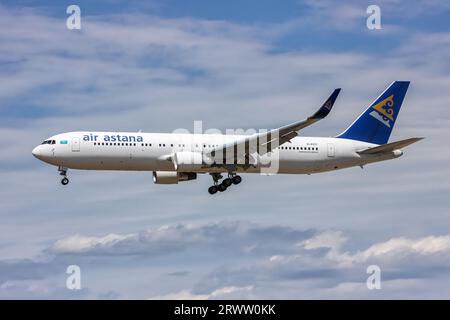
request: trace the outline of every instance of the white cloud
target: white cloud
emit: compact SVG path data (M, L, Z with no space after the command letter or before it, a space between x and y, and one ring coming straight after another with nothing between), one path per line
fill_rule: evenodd
M67 238L56 241L51 250L56 253L79 253L86 252L98 248L109 248L113 246L121 241L127 240L135 237L132 235L124 235L110 234L103 237L88 237L79 235L75 235Z
M185 289L175 293L171 293L161 296L154 297L149 299L156 300L191 300L226 299L237 299L242 296L247 299L253 288L252 286L240 287L236 287L232 286L230 287L225 287L217 289L212 292L208 294L195 294L190 291Z
M306 240L299 244L299 245L304 247L305 249L310 250L320 248L329 248L334 250L338 250L346 241L347 239L343 236L342 232L338 231L329 230L321 233L312 238Z
M151 253L156 254L169 254L175 251L193 250L193 248L201 248L211 250L220 247L223 254L229 253L234 251L257 255L265 254L273 250L280 251L280 245L286 241L301 241L310 235L311 231L294 230L287 227L260 226L255 224L241 221L225 221L203 225L182 224L166 225L152 229L145 230L138 233L124 234L109 234L105 236L95 237L91 236L75 235L58 240L47 250L54 254L87 254L100 256L104 254L112 255L143 254ZM262 237L271 237L271 243L262 242ZM288 252L293 250L293 246L288 246L283 251Z
M157 299L295 298L306 297L370 297L365 288L367 265L374 264L380 266L382 272L383 292L372 297L401 296L402 285L407 286L408 290L420 289L422 296L436 297L446 292L435 292L432 287L426 288L427 281L433 282L437 279L450 282L450 235L429 236L417 238L397 237L371 244L363 248L350 250L349 245L358 242L341 230L302 230L289 227L265 226L239 221L207 224L174 224L129 234L109 234L105 236L84 236L79 234L58 240L47 250L42 251L38 261L0 261L0 288L5 296L34 291L25 283L34 283L47 290L43 295L51 297L55 291L45 280L64 276L67 265L75 263L81 266L83 279L90 296L111 296L100 292L114 292L114 296L127 296L127 292L134 292L131 296L137 298L150 297ZM116 265L125 266L134 277L124 279L117 277ZM108 281L100 287L90 280L98 273L108 276ZM145 283L153 283L149 288Z
M270 261L276 263L291 263L297 261L302 261L305 257L305 252L300 249L311 250L328 249L322 257L331 263L335 263L336 267L348 268L359 264L378 263L391 266L406 264L419 256L424 258L430 265L433 264L450 267L450 264L445 263L445 259L450 255L450 235L440 236L431 236L415 239L411 239L403 237L392 238L384 242L374 244L364 250L351 253L344 251L342 247L348 240L341 231L328 230L318 234L311 238L303 241L298 245L301 252L291 255L271 257Z

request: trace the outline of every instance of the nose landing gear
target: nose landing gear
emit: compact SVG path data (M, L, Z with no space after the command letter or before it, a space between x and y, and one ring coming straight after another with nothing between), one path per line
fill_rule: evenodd
M226 191L228 187L229 187L233 184L237 185L237 184L241 183L242 179L240 176L233 173L229 173L227 178L225 178L220 184L219 181L223 176L219 173L211 173L214 183L214 185L208 188L208 192L212 195L218 192L222 192Z
M62 178L61 182L62 185L67 185L69 183L69 179L67 177L67 168L62 167L58 167L59 174L64 177Z

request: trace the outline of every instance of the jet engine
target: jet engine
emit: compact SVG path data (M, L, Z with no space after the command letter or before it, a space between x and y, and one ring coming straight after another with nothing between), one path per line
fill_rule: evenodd
M197 174L195 173L190 172L186 173L186 172L164 171L154 171L153 174L153 182L156 184L178 184L178 182L185 181L193 180L197 179Z

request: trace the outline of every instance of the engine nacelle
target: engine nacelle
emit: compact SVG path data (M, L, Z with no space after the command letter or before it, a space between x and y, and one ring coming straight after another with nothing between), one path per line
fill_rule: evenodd
M176 154L175 152L173 159L175 170L179 172L188 172L195 171L202 168L203 157L201 153L197 152L177 152Z
M154 171L153 174L153 182L156 184L178 184L178 182L185 181L194 180L197 178L197 174L189 172L189 173L170 171Z

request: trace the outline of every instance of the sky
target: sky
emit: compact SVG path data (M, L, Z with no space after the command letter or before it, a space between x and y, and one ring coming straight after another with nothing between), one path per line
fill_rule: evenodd
M342 1L199 1L135 1L115 0L87 1L0 1L0 8L0 261L0 299L226 299L347 299L450 298L450 167L449 131L450 123L450 5L448 1ZM69 171L70 185L63 187L56 169L31 156L31 149L53 134L75 130L169 132L182 128L192 131L194 121L202 121L204 129L273 128L304 118L314 112L337 86L343 89L329 117L300 133L306 136L337 136L394 80L412 81L390 141L422 136L426 139L405 149L402 158L371 165L315 175L244 175L242 184L213 197L206 192L212 178L202 174L197 181L167 186L153 184L151 172L107 172ZM81 30L66 29L66 7L76 3L81 9ZM366 8L373 3L381 8L381 30L368 30ZM81 267L81 290L66 289L68 265ZM381 290L367 289L367 266L378 265L381 271Z

